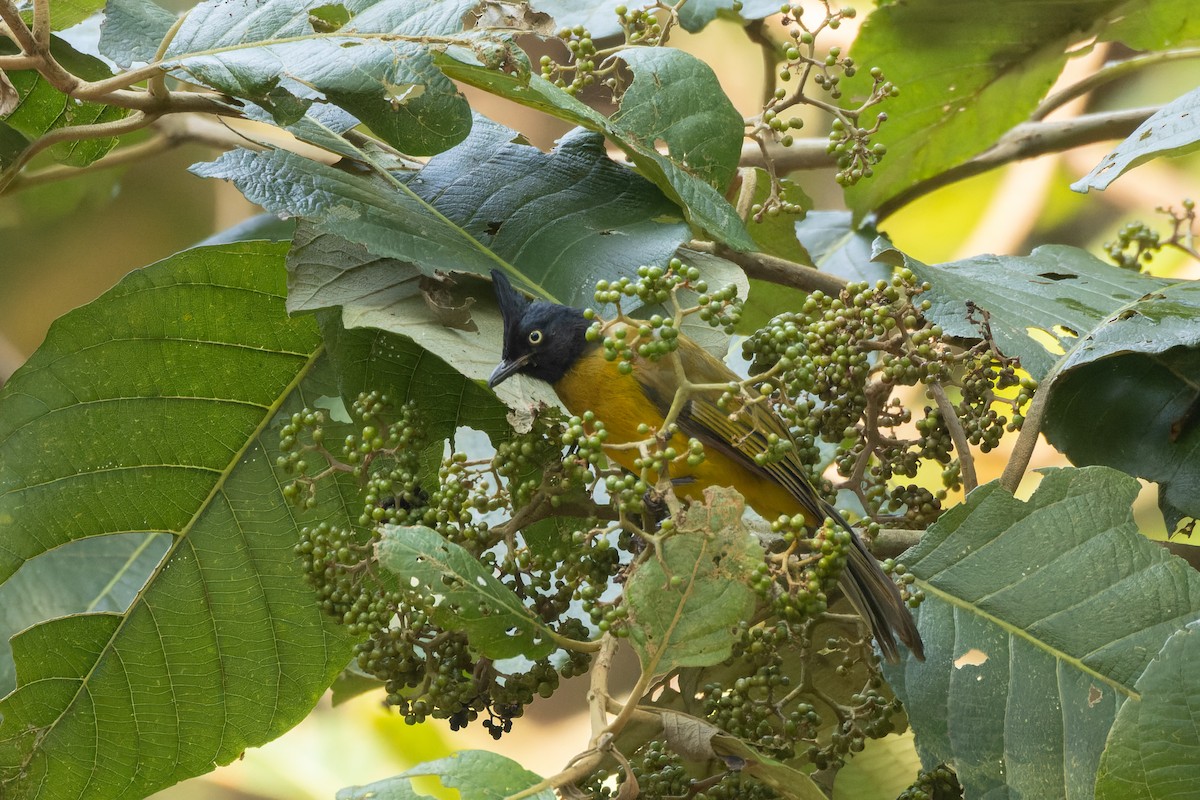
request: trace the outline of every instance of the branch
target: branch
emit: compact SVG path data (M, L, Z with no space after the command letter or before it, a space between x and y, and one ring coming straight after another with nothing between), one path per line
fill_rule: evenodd
M985 172L1005 164L1100 141L1125 138L1160 107L1146 107L1083 115L1070 120L1053 122L1027 122L1016 126L1003 136L993 147L969 161L922 181L884 202L876 211L877 218L881 220L917 198L950 184Z
M136 131L152 123L156 117L142 112L136 112L126 118L109 122L54 129L41 136L27 147L0 175L0 194L4 193L26 164L40 152L56 144L64 142L115 137Z
M1019 124L1002 136L993 147L969 161L946 170L913 186L882 204L876 213L881 220L918 197L955 182L977 175L1008 163L1097 142L1122 138L1128 135L1160 107L1145 107L1083 115L1067 121L1032 121ZM740 164L744 166L764 166L768 158L774 161L779 173L835 167L835 159L827 150L828 140L819 138L797 140L789 149L775 144L768 144L765 157L756 142L743 146Z
M1074 99L1084 95L1103 85L1150 65L1188 59L1200 58L1200 48L1186 48L1142 54L1123 60L1106 62L1103 67L1085 78L1046 98L1030 116L1030 121L1040 121L1053 111Z
M976 488L978 484L972 455L967 437L954 407L941 384L937 382L929 383L929 389L934 398L940 413L944 420L951 437L955 449L958 453L964 492L968 494Z
M7 191L14 192L40 185L71 178L84 174L113 168L136 162L172 149L184 143L185 139L173 137L168 134L160 133L145 141L115 150L86 166L76 167L61 165L50 166L27 174L18 174L7 184Z
M870 545L871 553L880 559L895 558L919 542L925 532L921 530L897 529L888 528L879 531Z
M1015 493L1030 461L1042 427L1042 421L1051 391L1051 385L1054 376L1053 372L1041 381L1028 408L1012 453L1000 479L1000 485L1008 492Z
M820 271L812 267L760 252L744 253L710 243L695 240L688 243L687 248L698 251L717 255L741 266L749 277L808 292L819 290L834 297L844 289L848 281L838 276Z

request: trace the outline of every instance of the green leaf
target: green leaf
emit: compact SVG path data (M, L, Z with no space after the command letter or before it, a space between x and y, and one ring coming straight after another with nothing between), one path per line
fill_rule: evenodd
M774 0L742 0L740 8L735 12L732 8L734 0L690 0L678 10L680 23L684 29L694 33L700 30L719 17L737 20L758 20L780 13L781 3Z
M328 3L320 0L208 0L192 9L164 55L163 67L176 75L259 105L270 112L280 126L296 123L316 100L333 103L354 115L385 141L412 155L435 154L463 140L471 127L468 102L431 62L427 41L459 38L469 48L484 32L464 33L464 20L477 4L474 0L378 0L354 4L353 26L345 31L328 31Z
M611 123L644 151L652 151L659 139L666 144L672 162L721 191L727 187L736 172L740 157L744 128L743 118L722 90L713 70L701 60L683 51L666 48L632 48L621 52L620 57L633 72L634 79L621 97L619 110L611 117Z
M752 613L756 597L748 579L761 559L760 547L742 523L743 499L731 489L707 488L704 504L692 503L678 532L662 541L656 554L637 565L625 587L629 611L629 637L641 661L643 671L658 676L681 667L698 667L716 664L731 656L734 626Z
M887 146L887 155L874 175L846 191L847 201L858 219L916 184L984 151L1007 130L1026 119L1060 73L1067 59L1066 49L1106 17L1134 13L1141 0L1069 0L1065 2L1018 2L1014 0L961 0L952 4L934 0L884 4L867 18L853 46L853 56L860 73L845 86L846 107L857 107L871 87L870 69L877 66L902 93L873 108L860 123L870 127L876 113L887 113L887 120L872 140Z
M1200 623L1193 623L1170 637L1135 685L1141 700L1125 702L1118 713L1101 760L1096 783L1096 800L1127 800L1131 798L1186 798L1193 795L1200 784L1200 678L1195 667L1200 656Z
M16 677L9 640L12 635L45 619L77 613L114 611L120 613L126 610L166 551L169 537L164 532L107 536L82 540L43 554L28 563L0 587L0 697L15 689Z
M807 773L759 753L740 738L724 733L719 733L712 737L712 748L716 754L730 764L735 764L748 775L776 792L778 796L787 800L820 800L827 797Z
M1029 502L1021 502L994 483L981 487L929 529L922 542L901 557L927 597L916 614L928 658L922 663L909 656L900 665L883 667L890 683L905 704L924 764L953 763L969 797L1002 796L1090 798L1105 738L1121 706L1140 697L1135 683L1169 635L1200 615L1200 574L1138 533L1130 507L1139 489L1135 480L1104 467L1049 470Z
M1074 191L1085 193L1092 189L1104 190L1118 177L1137 166L1162 156L1180 156L1193 151L1200 145L1200 125L1196 122L1200 114L1200 89L1194 89L1161 108L1111 151L1085 176L1070 186Z
M1195 455L1200 449L1200 410L1197 406L1197 388L1200 384L1200 350L1177 347L1152 355L1129 353L1086 364L1060 375L1053 386L1043 427L1047 440L1076 464L1100 464L1159 483L1158 501L1170 531L1185 517L1200 518L1200 462Z
M201 176L231 179L248 198L274 213L304 217L313 233L330 233L364 246L366 253L416 265L425 275L451 271L484 274L497 267L567 304L583 305L590 301L595 281L625 274L639 264L664 264L689 233L676 208L651 183L606 158L599 136L570 133L550 155L515 140L516 133L480 118L471 137L461 145L432 159L424 169L395 186L376 176L356 174L280 151L261 153L237 150L192 170ZM389 305L416 293L405 286L412 272L393 273L393 265L354 250L342 258L331 252L300 272L294 269L292 311L341 305L349 310L348 325L377 324L380 315L390 315Z
M921 763L915 750L912 733L908 732L900 735L890 735L881 739L868 739L863 750L847 761L837 773L834 784L834 798L853 798L857 800L894 800L911 785L921 767Z
M1117 268L1080 249L1064 246L1042 246L1027 256L983 256L937 265L925 265L884 245L885 249L876 257L888 264L910 267L919 279L930 282L933 288L925 296L933 305L925 316L942 327L948 335L974 339L981 338L978 312L971 321L968 302L988 313L991 332L1002 353L1020 358L1022 367L1039 381L1069 349L1071 366L1127 349L1154 352L1184 341L1146 334L1149 321L1161 318L1169 325L1161 332L1187 337L1192 326L1187 312L1177 309L1172 320L1173 302L1154 299L1172 282ZM1190 284L1181 284L1176 290L1191 298Z
M762 221L756 221L751 217L747 222L747 226L760 251L809 266L814 263L807 249L797 238L798 231L805 218L785 213L774 215L763 215ZM772 186L769 175L764 169L756 167L751 170L744 170L741 192L751 191L751 205L762 203L769 196ZM813 201L793 182L783 177L780 181L782 199L806 209L812 209Z
M429 795L415 791L411 778L436 776L445 787L457 789L463 800L502 800L539 784L542 780L539 776L524 769L516 762L496 753L478 750L464 750L445 758L418 765L394 777L365 786L347 788L338 792L336 800L418 800ZM529 800L554 800L556 794L550 788L528 795Z
M398 402L416 401L422 412L431 450L439 461L443 452L442 442L453 435L458 426L467 426L481 431L494 438L509 438L513 427L507 420L508 409L492 393L477 382L467 378L441 358L406 337L375 329L345 329L337 322L325 318L321 327L330 358L337 373L342 397L350 401L361 392L377 390L388 394Z
M1159 501L1169 525L1200 512L1200 466L1193 455L1200 444L1200 428L1193 407L1200 376L1200 326L1200 285L1192 281L1173 282L1121 269L1074 248L1047 245L1026 257L984 256L941 265L928 266L888 249L881 256L887 263L904 264L934 287L927 295L933 307L925 314L951 335L978 339L982 334L979 311L971 316L967 302L987 312L989 328L1003 354L1020 357L1021 366L1038 380L1053 375L1045 425L1047 439L1078 465L1106 465L1162 484Z
M194 165L191 171L200 176L228 179L251 201L276 214L303 217L316 232L332 233L366 246L371 253L420 265L425 270L465 270L482 274L504 263L402 184L393 186L377 176L356 174L279 150L258 153L246 150L225 152L217 161Z
M162 41L176 20L175 16L151 0L107 0L99 45L100 52L123 68L129 68L133 62L152 62Z
M601 136L578 129L565 135L550 154L526 144L515 131L479 117L467 142L434 158L406 183L414 192L441 212L468 236L514 268L509 272L561 302L579 307L591 302L597 280L617 278L644 264L664 265L690 234L678 208L647 180L607 157Z
M142 796L235 759L247 748L273 739L304 717L351 655L353 642L322 613L293 553L296 527L273 467L277 451L275 420L336 392L312 320L290 320L284 311L283 245L257 242L191 250L129 275L100 299L57 320L42 346L0 392L0 582L37 555L82 539L116 533L169 534L170 548L125 610L61 617L25 630L12 640L19 687L0 703L0 794L9 799ZM322 493L311 517L345 524L350 499L336 489Z
M7 128L33 140L51 131L71 127L116 121L128 115L126 109L92 103L79 103L52 87L44 78L32 71L6 72L19 97L16 108L3 120ZM113 76L102 60L79 52L58 37L51 37L51 53L64 69L85 80L100 80ZM48 151L57 162L73 166L86 166L109 152L117 143L116 138L96 138L61 142L50 147ZM0 151L0 169L9 166L24 151L12 152L19 141L10 133L4 137L5 145ZM0 39L0 55L11 51L10 42Z
M51 30L64 30L84 21L99 11L104 5L103 0L54 0L51 4Z
M377 549L380 565L399 577L402 586L410 586L437 599L432 615L437 624L448 630L461 630L467 634L473 648L488 658L499 659L521 656L534 660L544 657L556 649L551 629L530 611L511 589L502 583L469 552L460 546L445 539L436 531L426 527L385 526Z
M1200 11L1192 0L1145 0L1145 2L1129 5L1126 13L1114 15L1099 35L1099 40L1120 42L1135 50L1157 50L1171 48L1200 41Z
M841 211L813 211L794 224L795 237L811 256L813 263L822 270L852 281L865 281L873 283L878 280L889 278L892 270L872 260L873 244L880 236L872 224L853 225L852 214Z
M665 81L659 89L666 98L666 112L657 118L638 117L639 127L629 128L587 106L565 91L525 68L500 71L485 65L461 49L449 48L434 60L449 77L602 134L622 148L639 171L677 204L691 225L705 231L719 241L739 250L753 250L754 244L741 220L726 199L704 179L692 173L689 167L659 153L652 144L675 128L686 127L691 118L704 118L694 105L694 70L687 81ZM706 90L724 98L714 78ZM657 76L653 69L663 66L650 60L651 80ZM725 102L706 96L706 105L716 103L723 107ZM665 63L674 69L675 61Z

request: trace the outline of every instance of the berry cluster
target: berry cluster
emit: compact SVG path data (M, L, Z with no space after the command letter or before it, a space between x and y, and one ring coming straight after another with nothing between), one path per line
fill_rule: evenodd
M898 796L897 800L960 800L964 795L964 791L954 771L948 765L942 764L929 771L921 770L916 781Z
M985 313L973 308L981 333L979 344L965 350L947 338L940 327L923 319L930 304L920 296L928 289L908 270L899 270L890 280L849 285L837 298L813 291L799 310L778 316L744 342L743 350L757 379L752 391L741 390L742 402L757 402L765 398L792 429L800 460L811 467L813 485L821 489L819 441L837 445L833 460L840 474L871 516L898 514L892 522L921 527L939 516L946 491L960 487L962 454L954 447L954 425L967 443L986 451L996 446L1005 431L1017 430L1023 422L1022 412L1037 384L1018 375L1016 362L1001 355L992 340ZM948 420L940 403L929 403L918 420L895 391L908 386L924 386L931 400L940 392L954 417ZM925 461L941 464L945 489L934 492L900 479L914 478ZM959 394L957 403L948 400L947 388Z
M1104 249L1113 262L1122 268L1139 271L1153 260L1154 255L1166 247L1175 247L1196 258L1200 257L1194 242L1194 228L1196 217L1195 202L1185 198L1181 204L1181 210L1177 211L1172 207L1157 207L1155 211L1171 220L1174 229L1165 241L1159 233L1142 222L1129 222L1118 232L1116 240L1105 243Z
M449 719L455 729L482 717L484 726L498 738L534 697L551 695L561 679L586 672L590 659L587 653L565 650L515 669L501 670L474 650L465 634L434 622L436 599L397 582L376 564L374 550L384 525L426 525L474 554L544 620L553 621L565 640L591 638L584 620L567 614L573 602L583 602L583 611L611 626L624 612L612 603L602 609L596 600L622 567L620 555L604 537L577 530L560 533L555 525L489 526L484 516L503 508L518 511L544 498L548 506L595 481L586 458L562 457L560 414L540 414L529 433L499 444L494 458L472 462L462 453L452 453L438 466L435 487L427 491L421 484L422 456L427 444L423 421L412 403L392 412L389 398L376 392L361 394L350 409L356 422L335 455L325 444L335 427L324 411L307 409L293 415L281 428L278 468L294 476L282 492L301 509L318 509L318 486L331 482L345 497L357 492L363 505L355 526L339 527L324 521L303 527L295 550L324 612L346 625L351 634L362 639L356 648L356 667L384 684L387 701L413 725L429 717Z

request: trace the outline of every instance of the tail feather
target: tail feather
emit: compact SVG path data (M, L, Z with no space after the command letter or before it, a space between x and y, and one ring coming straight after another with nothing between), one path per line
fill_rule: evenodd
M867 549L861 539L842 518L830 509L832 516L851 533L853 546L847 554L847 563L839 585L857 612L867 620L885 658L890 663L898 663L900 656L896 638L905 645L918 660L924 660L923 642L910 611L903 600L897 587L890 577L884 573L878 562Z

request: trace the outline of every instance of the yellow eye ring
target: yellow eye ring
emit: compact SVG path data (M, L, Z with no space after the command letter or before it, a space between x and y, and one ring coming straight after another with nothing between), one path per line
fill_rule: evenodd
M541 330L532 330L528 336L528 340L531 345L539 345L543 339L543 334Z

